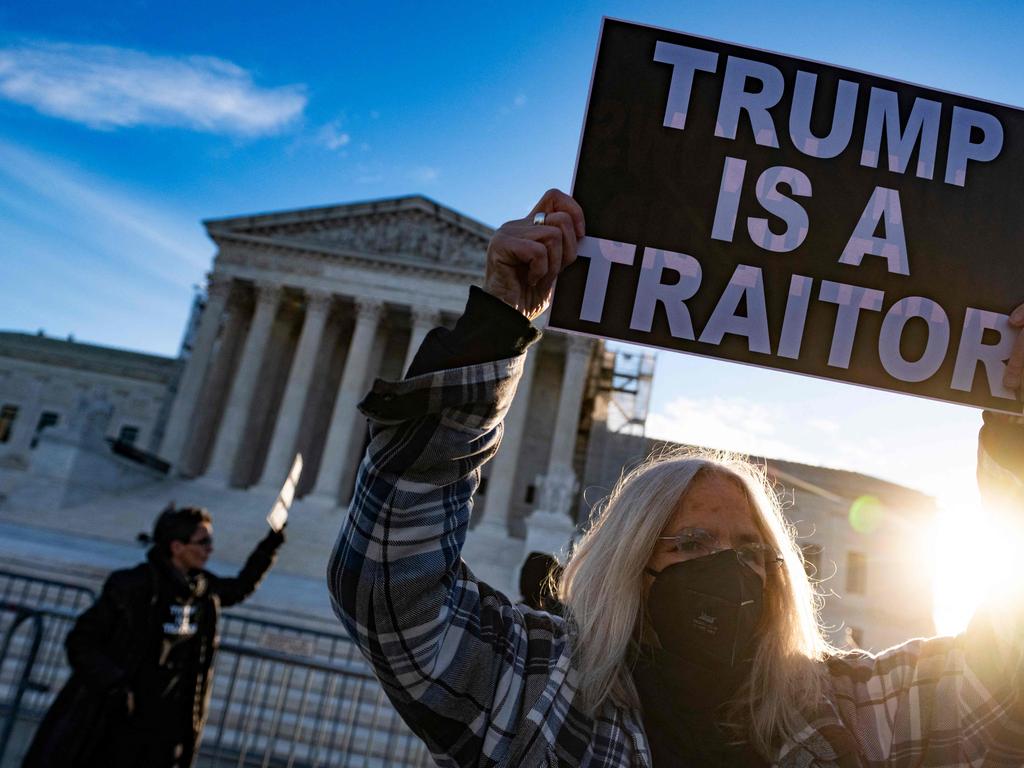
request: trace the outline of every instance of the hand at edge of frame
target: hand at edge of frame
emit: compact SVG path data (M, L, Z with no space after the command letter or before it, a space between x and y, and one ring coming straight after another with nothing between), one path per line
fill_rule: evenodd
M1024 304L1020 304L1009 316L1009 322L1011 326L1020 330L1009 358L1003 378L1003 386L1017 393L1019 401L1021 399L1022 381L1024 377Z

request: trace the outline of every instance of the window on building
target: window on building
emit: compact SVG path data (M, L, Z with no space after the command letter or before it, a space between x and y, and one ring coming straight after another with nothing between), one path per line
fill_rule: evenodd
M10 440L13 430L13 426L16 420L19 410L18 406L11 404L4 404L0 409L0 443L6 443Z
M867 558L863 553L855 552L847 552L846 575L846 591L850 594L865 594L866 590L867 572Z
M524 502L528 504L533 504L535 499L536 489L535 485L531 484L527 486Z
M118 441L126 444L133 445L138 437L139 433L139 427L132 425L123 425L120 430L118 436Z
M822 558L822 545L812 543L808 543L801 546L804 559L804 567L808 577L818 579L822 578L821 566Z
M40 434L45 429L57 425L59 421L59 414L51 411L43 411L39 418L30 447L34 449L37 445Z

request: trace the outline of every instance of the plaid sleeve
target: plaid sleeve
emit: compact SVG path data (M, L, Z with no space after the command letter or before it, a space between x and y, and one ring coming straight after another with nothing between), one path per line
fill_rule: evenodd
M513 738L564 663L565 634L561 620L544 614L523 613L506 598L475 579L460 557L481 466L498 450L502 418L509 405L526 356L436 372L397 382L377 382L360 407L370 420L371 441L359 470L356 488L327 570L333 608L372 666L397 710L427 745L440 766L496 765L507 760Z
M841 718L851 729L867 766L933 765L938 766L991 765L1024 765L1024 703L1021 699L1022 671L1020 641L1007 645L984 614L977 615L968 631L960 636L913 640L876 655L857 653L834 659L828 664Z

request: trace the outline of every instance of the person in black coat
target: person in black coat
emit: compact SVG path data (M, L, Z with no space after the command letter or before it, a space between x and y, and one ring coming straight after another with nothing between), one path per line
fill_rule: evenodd
M111 573L97 601L80 616L65 641L72 674L48 711L23 762L23 768L74 768L97 765L106 768L188 768L196 755L210 696L211 670L217 642L217 625L220 608L233 605L250 596L274 561L284 533L271 531L256 547L237 576L222 579L203 568L213 549L212 520L205 508L170 508L159 515L146 561L133 568Z

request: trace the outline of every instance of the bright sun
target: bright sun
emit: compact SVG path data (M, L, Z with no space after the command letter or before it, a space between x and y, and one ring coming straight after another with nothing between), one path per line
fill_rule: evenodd
M955 634L965 629L983 596L991 594L993 589L1010 584L1020 566L1013 561L1016 549L1013 542L1021 533L1011 529L1005 518L983 510L976 494L968 494L958 499L946 501L940 505L933 536L933 573L934 621L938 634Z

